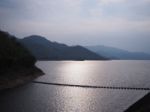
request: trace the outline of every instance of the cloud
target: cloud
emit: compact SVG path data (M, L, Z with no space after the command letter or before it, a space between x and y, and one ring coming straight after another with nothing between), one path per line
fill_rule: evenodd
M113 35L109 35L109 33L113 33L125 35L130 34L132 31L135 35L137 32L141 32L141 34L145 34L150 35L150 0L1 0L0 5L0 28L16 34L21 37L26 36L32 34L37 34L44 35L50 37L64 37L67 35L77 35L81 38L85 38L81 35L87 36L92 39L95 37L93 35L97 35L105 34L107 38L111 39L112 38L118 38ZM68 36L71 38L76 38L72 36ZM100 38L99 36L94 38ZM124 38L124 36L121 37Z
M126 1L127 0L97 0L97 2L101 5L105 5L115 3L122 3Z
M69 44L82 44L86 45L97 44L109 45L127 49L132 50L144 50L150 53L149 49L150 37L150 0L1 0L0 5L0 29L5 30L11 33L16 35L18 37L22 38L29 35L35 34L44 36L51 40L57 41Z

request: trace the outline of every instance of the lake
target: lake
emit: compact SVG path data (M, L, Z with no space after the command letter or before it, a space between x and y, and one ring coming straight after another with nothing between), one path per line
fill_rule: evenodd
M72 112L123 112L127 108L145 95L150 91L148 90L136 89L130 89L131 88L150 88L150 61L121 61L116 61L39 61L36 65L44 71L45 75L40 77L33 82L22 87L17 88L13 90L4 91L0 95L0 110L3 110L3 112L8 112L8 110L12 112ZM94 87L109 87L107 88L92 88ZM117 89L114 87L119 87L123 89ZM88 85L88 88L81 86ZM56 84L62 84L60 85L54 85ZM125 88L130 88L126 90ZM71 85L73 86L66 86Z
M38 81L42 81L58 83L71 84L90 85L110 86L129 87L150 87L150 61L52 61L48 62L44 61L41 61L37 63L37 66L43 70L46 74L45 76L39 78Z

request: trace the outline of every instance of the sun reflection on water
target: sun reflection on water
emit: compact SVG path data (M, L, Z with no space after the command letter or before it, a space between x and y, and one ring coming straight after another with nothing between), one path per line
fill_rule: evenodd
M83 62L80 61L76 61L78 62L72 62L64 64L62 68L61 68L65 74L65 78L66 80L70 80L74 82L83 82L88 79L86 79L86 78L88 74L89 65L85 62L81 61Z

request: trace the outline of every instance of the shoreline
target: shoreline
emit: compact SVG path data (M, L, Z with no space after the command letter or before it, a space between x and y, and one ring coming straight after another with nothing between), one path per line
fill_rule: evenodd
M44 75L44 72L35 66L33 66L29 68L19 67L15 67L11 68L8 70L7 71L9 72L5 72L4 75L0 76L0 90L9 89L10 89L20 86L29 82L40 76Z

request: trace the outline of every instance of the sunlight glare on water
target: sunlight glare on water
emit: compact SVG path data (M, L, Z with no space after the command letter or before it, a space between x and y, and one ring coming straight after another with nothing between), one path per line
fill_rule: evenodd
M42 81L52 83L72 84L84 85L105 86L130 87L143 88L149 88L150 86L150 85L149 81L150 77L149 73L150 63L149 61L59 61L61 62L55 61L38 61L37 66L43 70L45 74L44 76L38 78L37 81Z
M73 62L64 64L62 68L61 68L63 72L67 73L66 74L64 78L69 81L72 80L74 82L86 82L84 81L88 80L88 76L89 72L88 74L89 70L88 72L89 66L87 63L78 61L79 62L71 63Z

